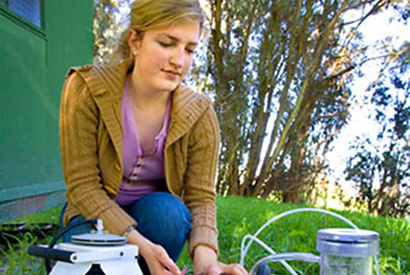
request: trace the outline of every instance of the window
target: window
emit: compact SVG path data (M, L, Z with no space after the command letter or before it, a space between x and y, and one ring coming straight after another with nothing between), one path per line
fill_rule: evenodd
M9 10L13 11L15 13L36 26L40 28L42 27L41 8L41 4L42 0L8 0L8 4L6 4L6 0L0 0L0 3L8 5Z

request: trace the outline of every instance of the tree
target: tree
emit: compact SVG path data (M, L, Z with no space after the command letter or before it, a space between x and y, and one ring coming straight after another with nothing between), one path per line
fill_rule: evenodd
M358 142L354 149L357 153L351 157L346 169L346 179L354 181L358 186L361 200L367 203L369 211L380 215L403 216L410 214L410 77L408 72L410 61L410 43L405 43L399 50L393 51L387 56L386 61L389 66L383 69L377 82L371 86L371 102L374 106L374 112L373 116L379 125L379 132L375 143L369 140L361 141L358 137Z
M222 141L217 191L221 194L227 194L257 197L268 197L273 194L278 195L286 202L297 202L318 182L325 182L326 165L324 158L332 142L347 122L349 115L349 105L353 94L348 84L353 81L361 65L373 58L368 58L358 30L359 26L370 17L382 11L385 7L393 5L400 13L403 20L407 20L409 13L408 8L403 8L403 1L365 0L324 0L253 0L249 1L231 0L203 0L209 7L210 38L207 49L201 57L200 64L193 68L191 78L197 81L199 89L214 98L216 111L220 122ZM106 63L114 49L117 42L115 35L121 33L124 28L122 12L129 4L129 0L96 0L95 43L95 63Z
M93 27L94 37L94 64L99 64L110 63L113 54L117 47L119 38L122 33L125 29L126 16L129 12L130 0L95 0L94 29Z
M387 1L340 1L286 0L232 1L215 0L208 3L211 8L211 34L208 59L208 75L212 80L205 90L214 95L217 114L221 125L222 144L218 190L222 194L267 197L278 190L285 202L299 202L304 188L313 183L326 166L318 156L325 153L330 143L346 123L351 92L346 84L352 80L351 73L364 60L363 51L356 28L370 16L377 13L386 5ZM348 22L347 13L363 9L359 18Z

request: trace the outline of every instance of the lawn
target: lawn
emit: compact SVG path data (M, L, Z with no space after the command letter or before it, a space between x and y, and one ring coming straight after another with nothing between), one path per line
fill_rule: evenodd
M247 234L253 234L268 220L288 210L307 206L281 204L255 199L248 199L237 197L217 197L218 213L219 242L221 253L220 259L228 263L239 262L240 258L241 239ZM374 217L363 213L334 211L348 219L361 228L376 231L380 234L380 252L378 256L380 274L410 274L410 220L396 219L385 217ZM349 227L343 222L330 216L317 213L298 213L281 219L267 227L258 237L277 252L306 252L319 254L316 250L316 234L319 229L327 227ZM17 245L11 246L3 252L0 261L0 265L9 267L3 270L6 274L45 274L42 263L35 258L27 255L26 250L31 243L47 243L51 238L39 241L29 234L25 234L19 241ZM58 223L59 209L53 209L22 218L17 221ZM249 270L256 261L268 255L261 247L254 243L250 248L245 259L245 267ZM319 274L319 265L314 263L288 262L299 274ZM190 271L192 264L185 249L177 264L181 267L188 266ZM275 274L289 274L277 263L272 263L271 268Z

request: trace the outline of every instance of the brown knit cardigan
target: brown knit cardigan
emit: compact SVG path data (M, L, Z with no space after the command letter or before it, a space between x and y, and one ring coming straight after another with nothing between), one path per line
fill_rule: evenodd
M68 203L64 220L65 224L73 217L80 214L89 219L101 218L106 229L115 234L120 234L132 225L136 226L137 222L118 206L114 201L122 179L122 147L123 141L121 111L121 101L125 76L132 69L133 61L127 60L115 66L87 66L70 69L63 89L60 109L59 128L63 170L67 189L66 195ZM174 92L170 126L165 145L164 156L166 184L170 192L184 201L192 216L192 226L189 238L189 250L191 254L196 246L205 245L212 248L218 254L215 195L214 187L219 146L219 129L215 113L207 96L194 92L181 84Z

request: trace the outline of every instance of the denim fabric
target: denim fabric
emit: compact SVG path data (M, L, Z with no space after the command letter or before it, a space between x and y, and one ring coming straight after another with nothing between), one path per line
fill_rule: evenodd
M169 256L176 262L183 248L191 227L191 215L189 211L181 200L167 192L154 192L143 197L133 205L122 207L126 212L138 222L137 231L145 237L154 243L162 246L167 251ZM69 242L72 235L87 233L94 228L91 224L86 224L73 229L63 236L63 242ZM77 216L70 220L68 226L85 219L81 216ZM140 261L141 268L145 270L145 263ZM61 217L64 215L65 209L64 207L61 213Z

